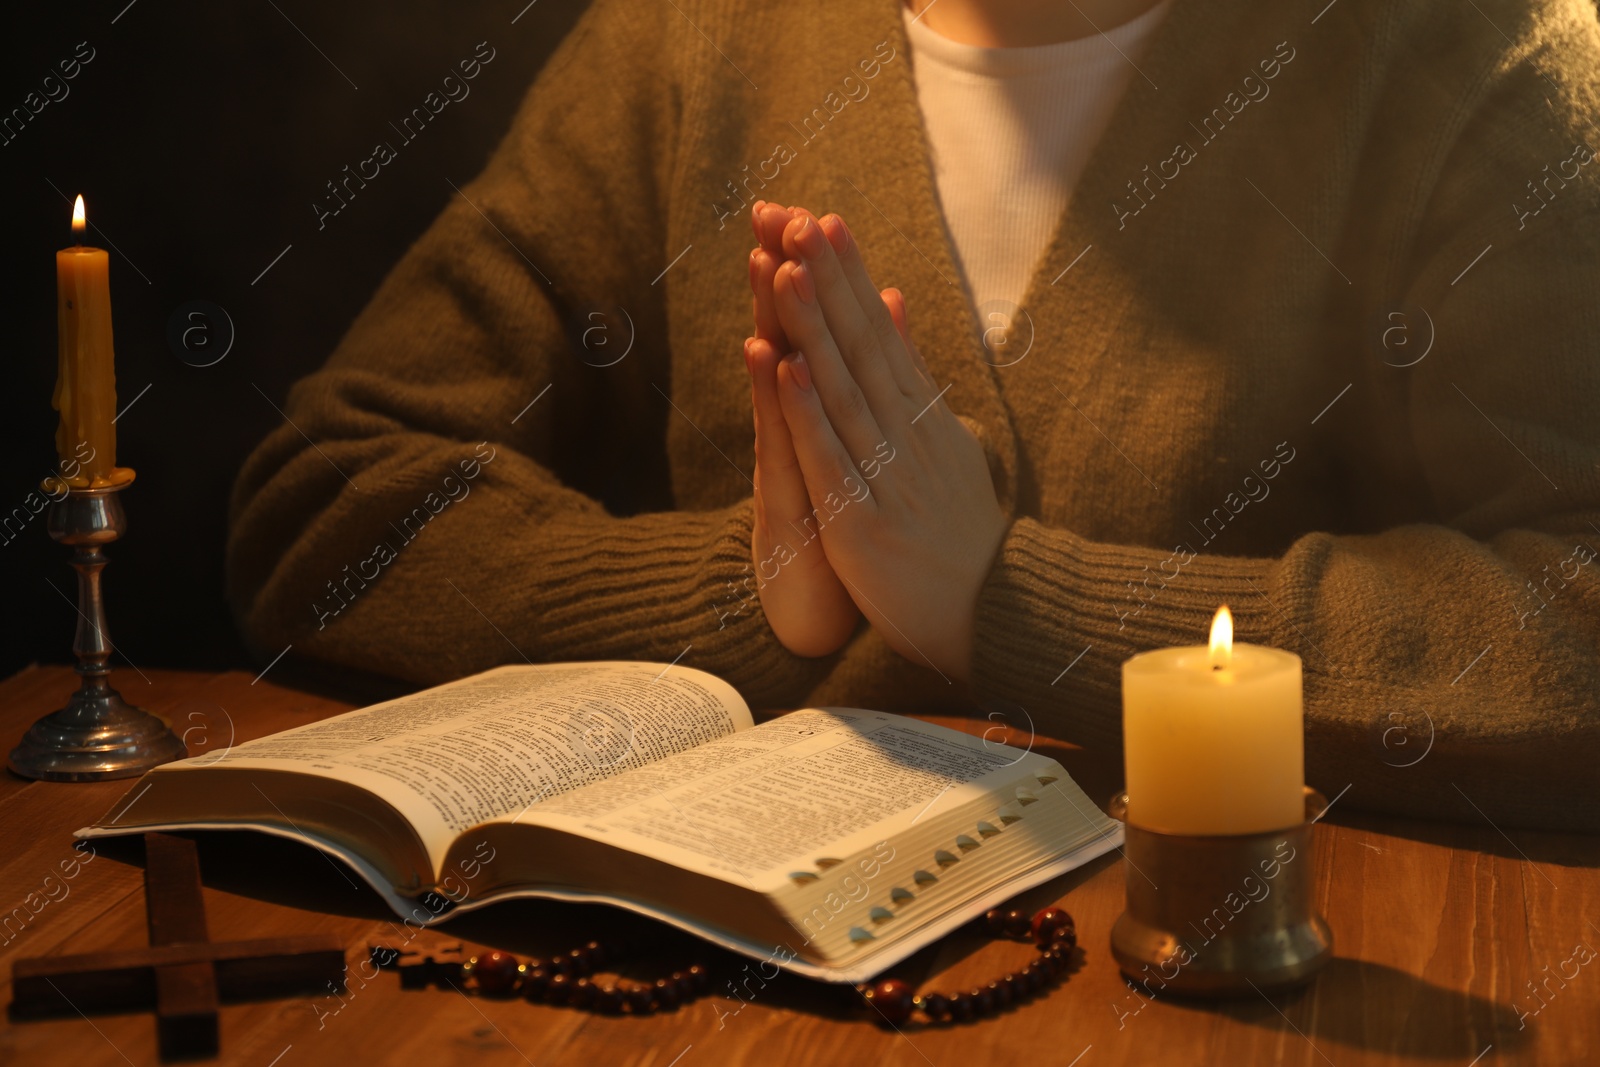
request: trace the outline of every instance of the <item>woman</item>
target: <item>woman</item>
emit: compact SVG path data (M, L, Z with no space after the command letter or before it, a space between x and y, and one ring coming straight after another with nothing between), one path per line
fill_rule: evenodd
M1600 382L1591 351L1600 278L1592 157L1600 30L1580 0L1456 5L1348 0L1317 10L1229 3L1079 6L1127 56L1122 87L1086 72L1078 92L1112 102L1054 119L1013 95L1019 128L1060 151L1040 188L1004 184L1039 167L962 163L959 130L923 108L958 97L926 43L1026 52L1100 39L1051 5L943 0L915 15L889 3L629 5L599 0L540 76L504 145L395 270L324 369L295 386L285 425L251 459L236 490L231 583L247 631L257 643L429 683L513 659L674 658L728 678L756 705L839 703L899 709L995 709L1117 758L1120 661L1150 647L1200 641L1218 604L1231 605L1240 639L1296 650L1306 663L1308 777L1349 804L1522 825L1596 826L1600 817L1578 783L1599 754L1600 598L1590 563L1600 539ZM972 94L1005 101L995 54L966 72ZM753 257L741 222L757 200L803 205L850 221L762 205ZM735 355L751 326L738 287L748 278L756 290L757 338ZM985 165L1009 177L985 194Z

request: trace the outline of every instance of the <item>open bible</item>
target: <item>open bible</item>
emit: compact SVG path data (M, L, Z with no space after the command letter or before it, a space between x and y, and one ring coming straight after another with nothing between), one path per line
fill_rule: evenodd
M404 697L151 770L82 838L162 830L251 830L302 840L349 864L403 916L434 916L418 900L438 901L439 918L519 896L604 902L654 917L726 947L816 978L853 982L872 976L979 913L1118 845L1122 826L1103 815L1054 759L888 713L838 708L805 709L756 725L737 691L712 675L686 668L633 661L504 667Z

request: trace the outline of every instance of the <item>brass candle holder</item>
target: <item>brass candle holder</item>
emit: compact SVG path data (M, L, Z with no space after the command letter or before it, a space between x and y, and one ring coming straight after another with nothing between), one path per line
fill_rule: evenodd
M64 707L36 721L9 757L9 769L26 778L55 781L96 781L136 776L156 765L185 757L187 748L163 720L127 703L108 682L108 660L113 648L108 633L99 573L108 563L103 547L123 534L127 522L117 494L131 481L131 470L126 482L98 488L70 489L48 507L47 528L54 541L74 547L71 564L78 574L78 620L73 646L81 685ZM54 494L61 486L54 482L46 488Z
M1124 975L1155 997L1164 992L1196 997L1223 998L1294 987L1310 981L1332 956L1332 932L1312 900L1317 886L1311 829L1327 805L1322 794L1306 787L1305 822L1285 830L1234 835L1190 836L1160 833L1127 822L1127 793L1112 798L1109 814L1125 824L1126 908L1111 932L1111 951Z

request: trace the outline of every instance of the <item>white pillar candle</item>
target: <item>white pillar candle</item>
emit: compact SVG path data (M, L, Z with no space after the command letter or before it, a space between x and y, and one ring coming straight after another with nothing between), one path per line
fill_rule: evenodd
M1127 818L1130 823L1159 832L1187 835L1241 834L1284 829L1304 820L1304 774L1301 658L1283 650L1232 641L1232 617L1224 605L1213 620L1210 645L1164 648L1133 656L1122 667Z

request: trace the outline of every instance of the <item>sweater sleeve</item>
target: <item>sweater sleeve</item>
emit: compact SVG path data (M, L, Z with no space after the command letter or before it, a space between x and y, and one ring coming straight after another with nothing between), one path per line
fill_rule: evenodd
M826 665L794 656L781 647L744 582L750 559L751 502L703 512L674 510L665 443L671 372L662 289L651 283L669 259L663 222L679 122L679 87L671 59L684 53L681 22L671 7L598 0L546 65L482 176L451 195L448 207L390 274L324 368L294 385L281 424L248 459L234 491L229 556L229 592L249 641L267 657L292 644L295 654L428 684L507 662L613 658L675 660L720 674L757 705L797 699ZM613 514L601 500L628 500L629 518Z
M1202 643L1217 605L1231 605L1238 639L1290 649L1304 660L1307 779L1331 798L1347 789L1344 805L1451 820L1587 830L1600 828L1592 778L1600 753L1600 450L1600 363L1593 357L1600 328L1600 159L1564 183L1541 217L1521 227L1506 198L1529 193L1523 181L1547 162L1573 173L1596 112L1592 75L1583 74L1557 102L1535 67L1512 56L1484 78L1489 87L1444 162L1419 226L1405 303L1429 310L1437 339L1433 355L1406 369L1378 368L1410 376L1405 410L1436 523L1402 525L1371 535L1305 531L1279 559L1199 555L1092 541L1027 518L1013 524L979 598L972 683L980 699L1020 704L1056 734L1109 750L1121 749L1120 665L1128 656L1159 646ZM1386 492L1384 472L1364 472L1370 492ZM1461 269L1492 244L1460 282Z

